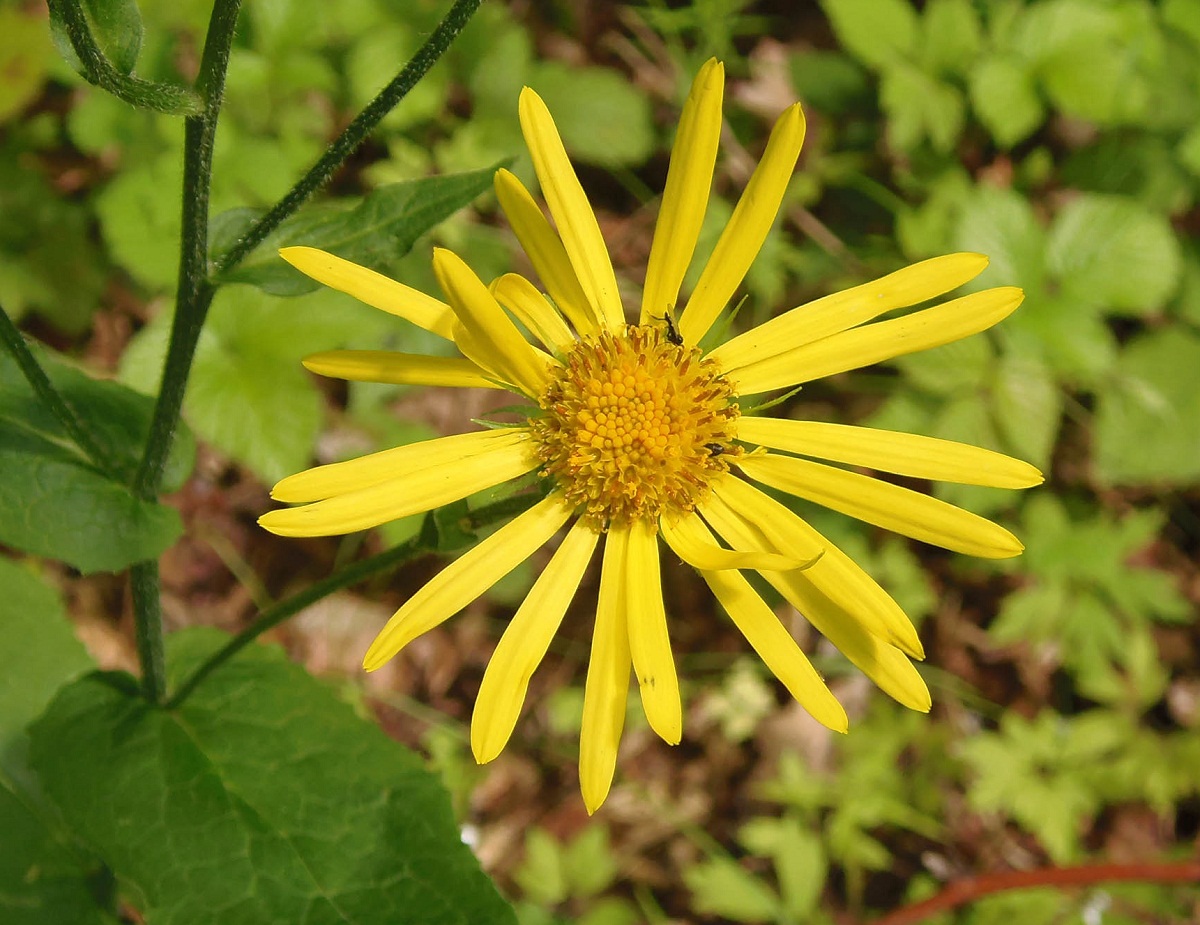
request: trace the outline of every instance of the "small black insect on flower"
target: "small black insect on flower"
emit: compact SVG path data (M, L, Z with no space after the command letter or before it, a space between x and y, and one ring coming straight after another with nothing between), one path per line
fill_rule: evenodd
M675 323L673 316L674 305L673 304L668 307L662 319L666 329L666 337L668 342L676 346L683 346L684 341Z

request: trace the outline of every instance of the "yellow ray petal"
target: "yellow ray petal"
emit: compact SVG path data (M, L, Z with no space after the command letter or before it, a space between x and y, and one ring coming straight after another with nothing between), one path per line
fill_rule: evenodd
M1000 287L979 292L898 318L860 326L727 373L727 377L735 383L739 394L746 395L798 384L869 365L903 355L943 345L986 330L1011 314L1022 303L1023 291L1014 287Z
M319 375L347 380L411 385L490 388L497 389L502 388L488 377L481 368L468 359L431 356L384 351L354 350L333 350L310 355L302 361L305 368Z
M624 576L628 538L628 527L612 526L606 535L595 627L586 679L580 745L579 771L582 796L589 815L595 812L605 800L611 786L626 710L631 660L625 604Z
M643 708L651 728L670 745L679 744L682 733L682 711L678 680L670 646L662 593L657 534L653 523L638 519L631 524L626 549L625 586L629 644L635 674L639 684Z
M660 521L660 528L663 538L680 559L698 570L713 571L729 569L765 569L785 571L809 567L818 560L819 554L804 561L775 553L756 550L729 550L708 541L711 536L697 515L692 513L672 523L664 519Z
M530 282L518 274L510 273L500 277L492 283L491 290L498 302L516 316L527 329L552 351L564 352L576 344L576 340L562 317Z
M452 251L436 247L433 259L434 272L478 354L470 357L487 369L493 370L503 379L518 387L529 397L538 397L547 382L549 374L546 362L523 337L489 291L469 267Z
M450 340L455 316L448 305L426 294L352 262L313 247L293 246L280 249L279 254L286 261L309 277L329 287L345 293L373 307L405 319L422 328Z
M711 486L721 502L725 503L752 522L757 523L765 517L769 520L764 529L777 552L802 563L807 563L806 568L812 568L825 553L824 545L815 539L815 533L809 533L797 524L803 524L799 517L779 503L745 481L731 475L724 475L713 480ZM707 504L702 504L698 510L707 517Z
M688 344L697 344L718 316L742 281L773 224L797 161L805 133L805 120L798 103L784 111L774 127L761 161L751 177L702 274L679 320L679 331Z
M834 731L847 732L848 719L844 710L793 638L773 612L738 571L701 571L702 576L735 624L774 675L782 682L791 694L816 720Z
M448 619L476 599L548 541L568 519L571 513L558 492L549 496L492 534L449 565L423 586L395 613L375 639L364 657L363 666L368 671L376 670L397 654L409 642Z
M928 711L931 703L929 692L919 673L902 651L865 629L858 618L822 594L804 573L797 571L787 572L761 571L762 576L823 635L885 692L904 705L922 712ZM770 544L755 527L736 518L725 518L718 531L728 540L741 546L769 548Z
M920 673L902 650L865 631L854 617L819 591L801 572L787 573L763 573L764 577L824 636L883 691L906 707L921 712L928 712L931 706L930 693Z
M776 551L792 548L799 543L822 548L824 552L820 559L803 573L813 584L855 616L866 630L885 639L917 658L923 658L923 649L914 627L898 604L848 556L792 511L747 483L729 475L714 484L714 493L699 510L707 521L728 541L733 542L737 525L747 525L755 535L761 534L768 544L765 548Z
M519 120L542 190L577 278L605 328L615 331L625 325L624 313L612 264L595 215L571 165L551 116L543 101L530 87L524 87L519 98Z
M515 445L505 445L439 466L411 470L402 476L299 507L271 511L259 517L259 524L269 531L284 536L316 536L344 534L366 529L412 514L422 513L522 475L536 468L541 463L525 441Z
M1043 481L1042 473L1029 464L993 451L942 439L865 427L821 422L742 416L737 423L738 439L785 451L917 478L1013 489L1033 487Z
M979 516L932 497L867 476L802 459L771 454L758 454L737 459L736 464L750 477L765 484L888 530L965 554L988 558L1009 558L1020 554L1024 547L1009 531Z
M441 469L478 454L528 443L531 434L524 427L480 431L422 441L386 450L351 460L320 466L284 478L272 489L271 498L286 503L301 503L321 500L395 479L404 479L413 472L425 469Z
M721 130L724 74L723 65L711 57L698 71L683 109L671 154L669 168L648 262L640 316L640 324L663 317L674 308L682 281L690 263L700 232L708 200Z
M932 258L894 272L874 281L823 297L789 311L737 336L714 349L709 355L727 371L740 368L816 341L864 323L888 311L917 304L950 291L972 279L985 269L989 261L981 254L957 253Z
M472 715L471 742L474 756L480 764L492 761L508 742L521 710L532 674L543 659L586 570L599 536L581 521L577 521L536 581L504 632L486 668Z
M598 329L597 315L584 292L563 244L532 196L516 176L503 168L495 174L494 187L499 203L506 216L513 231L537 272L547 292L575 328L582 334L591 333Z

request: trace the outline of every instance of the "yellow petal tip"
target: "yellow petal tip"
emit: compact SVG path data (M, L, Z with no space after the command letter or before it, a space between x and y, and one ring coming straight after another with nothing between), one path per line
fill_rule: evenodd
M324 252L310 246L296 245L279 248L278 255L287 262L295 266L316 254L323 254Z

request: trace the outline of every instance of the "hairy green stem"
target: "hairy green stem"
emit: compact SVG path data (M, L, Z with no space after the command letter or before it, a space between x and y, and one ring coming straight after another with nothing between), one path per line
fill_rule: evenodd
M207 274L207 232L213 146L222 99L232 40L241 0L216 0L208 27L196 89L205 103L202 113L186 118L182 202L182 238L175 312L162 380L143 456L132 487L136 495L147 500L156 499L181 410L184 393L203 323L214 293ZM149 702L160 703L166 692L162 666L163 634L158 567L156 561L136 562L131 571L138 652L143 674L143 690Z
M175 309L164 372L145 451L135 481L134 490L145 499L156 497L179 418L186 386L200 333L215 291L208 280L207 241L213 148L233 35L241 0L216 0L210 21L196 87L205 104L202 112L185 120L184 174L183 178L181 247Z
M90 430L85 420L72 409L66 399L55 387L4 308L0 305L0 339L13 357L36 396L61 424L70 437L91 462L112 479L122 481L127 475L115 456L99 437Z
M377 125L412 89L445 52L479 6L483 0L456 0L453 6L424 44L396 76L352 121L308 172L293 188L247 230L228 252L214 262L217 275L235 267L274 230L315 192L328 182L345 161Z
M46 0L52 20L62 26L85 72L85 79L122 100L138 107L176 115L191 115L199 113L203 109L201 98L194 92L186 87L149 81L123 74L112 65L93 37L86 16L78 0Z
M435 516L431 512L426 517L419 535L391 549L348 566L299 593L264 610L245 628L214 653L183 682L167 701L167 709L181 705L211 673L264 633L330 594L360 582L380 572L434 551L451 551L440 546ZM510 518L528 509L542 496L537 493L525 493L494 502L468 514L464 525L472 529L478 529Z
M135 620L135 636L137 652L142 672L142 689L144 697L151 703L160 703L166 694L165 666L158 564L154 559L133 564L131 571L132 602Z

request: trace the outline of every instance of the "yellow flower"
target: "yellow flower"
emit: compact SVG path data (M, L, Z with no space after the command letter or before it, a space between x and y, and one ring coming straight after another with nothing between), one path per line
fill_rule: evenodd
M806 123L797 104L780 116L757 167L676 323L680 287L696 246L711 185L722 117L723 66L712 59L698 73L682 113L650 255L637 324L628 324L615 273L595 218L543 101L528 87L520 94L519 119L554 226L515 175L501 169L494 180L499 202L543 284L546 296L522 276L507 274L487 286L452 252L436 249L432 263L447 303L315 248L289 247L281 255L308 276L452 341L463 356L450 358L370 351L331 351L304 361L316 373L352 380L509 389L540 407L524 424L430 440L299 473L276 484L272 497L301 506L266 513L259 523L286 536L343 534L429 510L537 470L549 490L546 497L445 568L400 608L367 651L363 666L376 670L412 640L461 610L570 524L569 529L502 636L483 678L472 719L471 742L477 761L490 762L505 746L519 715L531 675L542 659L602 537L603 559L579 746L581 790L589 813L603 803L612 781L632 667L649 724L669 744L682 738L682 707L660 581L660 536L674 555L695 568L763 661L816 719L838 732L847 729L846 712L741 570L756 570L884 691L911 709L929 710L930 694L908 657L922 658L921 642L904 612L875 581L799 516L754 485L759 483L895 532L972 556L1015 557L1024 547L1005 528L939 500L842 467L863 467L910 477L1010 488L1033 487L1042 477L1032 466L994 452L938 439L830 423L741 414L739 400L943 344L983 331L1013 312L1023 297L1015 287L987 290L879 322L873 318L950 292L983 271L987 258L966 252L927 260L870 283L802 305L705 352L698 346L735 294L773 222L801 148ZM516 320L541 344L531 345Z

